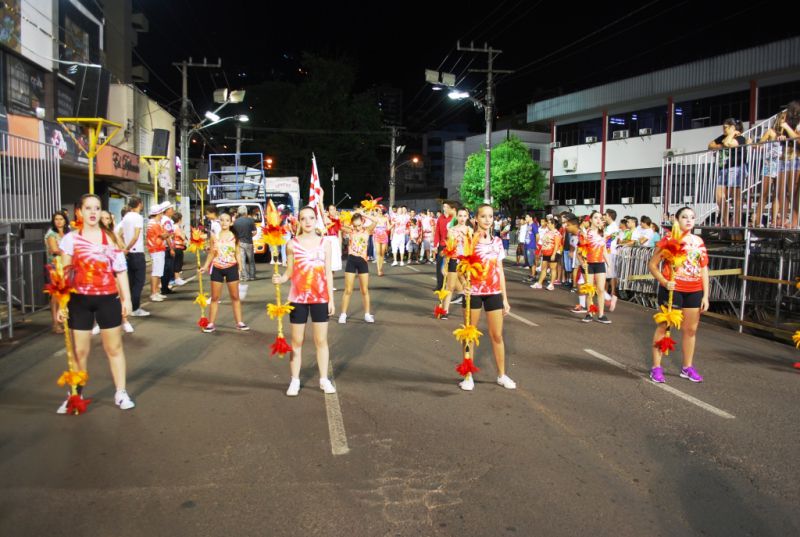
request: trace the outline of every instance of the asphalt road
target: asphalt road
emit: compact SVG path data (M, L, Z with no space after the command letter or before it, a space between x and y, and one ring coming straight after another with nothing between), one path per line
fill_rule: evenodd
M478 349L476 387L470 394L457 388L460 351L450 332L459 324L456 314L445 321L432 319L434 274L431 266L387 267L387 277L370 277L375 325L364 324L360 296L354 293L347 325L330 324L331 358L337 397L325 396L319 389L311 339L306 342L300 397L287 399L288 362L268 355L276 324L263 311L274 292L266 277L270 267L262 264L243 308L252 332L235 332L228 300L222 305L216 334L203 334L196 328L195 280L163 303L147 305L152 317L133 320L137 332L124 338L129 370L128 387L138 406L124 413L113 406L113 385L97 338L90 364L91 381L85 392L96 401L79 417L55 415L63 393L54 383L66 363L60 337L47 334L34 339L0 359L0 535L17 536L408 536L531 536L787 536L800 534L799 408L800 375L792 366L797 350L704 323L699 330L696 365L707 381L698 385L678 378L679 354L666 359L669 391L647 381L652 312L623 302L611 316L613 325L585 324L568 311L576 296L564 291L534 291L521 284L518 269L507 269L512 316L506 318L505 337L510 375L519 385L514 392L496 385L487 335Z

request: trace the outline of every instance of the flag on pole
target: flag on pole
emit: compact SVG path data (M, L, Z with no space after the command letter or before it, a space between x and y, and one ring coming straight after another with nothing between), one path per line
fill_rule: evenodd
M310 181L309 202L309 206L313 207L315 211L317 219L316 224L317 229L324 234L326 230L323 215L322 208L324 204L323 199L323 191L320 182L315 157L312 152L312 168Z

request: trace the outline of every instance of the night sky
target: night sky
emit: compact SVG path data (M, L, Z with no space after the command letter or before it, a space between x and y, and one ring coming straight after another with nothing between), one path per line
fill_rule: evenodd
M360 90L382 83L401 88L404 93L404 123L408 128L422 131L456 121L465 114L477 115L467 104L458 108L424 82L424 68L439 69L457 73L461 88L481 93L485 88L485 75L466 73L469 68L485 69L485 55L456 52L456 40L490 45L504 51L495 62L496 68L518 70L515 74L498 77L497 94L500 115L523 112L528 103L563 93L798 34L799 26L785 17L790 5L764 1L756 2L701 3L687 1L599 2L587 7L578 7L578 3L529 0L505 0L495 3L415 2L326 3L315 5L306 2L258 3L233 0L214 2L202 0L134 0L134 10L144 12L150 21L150 33L140 35L137 52L152 70L150 83L144 87L158 100L176 111L180 88L178 72L170 63L191 57L196 61L222 59L224 70L191 70L189 93L198 110L210 107L212 88L226 86L235 88L296 71L301 52L308 51L331 56L347 56L358 62Z

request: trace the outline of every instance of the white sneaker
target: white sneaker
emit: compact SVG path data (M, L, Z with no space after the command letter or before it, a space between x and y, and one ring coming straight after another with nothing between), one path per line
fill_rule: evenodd
M92 336L93 335L97 335L100 334L100 329L99 325L95 324L94 325L91 331Z
M400 266L404 266L405 265L404 261L401 260L399 264Z
M465 391L472 391L474 388L474 381L471 375L470 375L460 382L459 385L460 388Z
M122 325L122 327L125 333L134 333L134 329L132 325L128 321L124 321Z
M364 320L368 323L374 323L375 321L375 320L374 316L368 313L365 313Z
M392 262L391 266L397 266L398 264L398 263L396 260Z
M167 296L159 292L157 295L161 298L162 298L162 300L167 298Z
M533 289L542 289L542 285L539 283L537 282L531 285L529 286Z
M555 287L554 286L551 282L546 288L549 291L553 291Z
M149 312L145 310L140 307L140 308L132 312L130 315L136 317L143 317L150 316L150 312Z
M63 415L67 413L67 407L69 399L69 398L65 399L63 403L59 406L57 410L57 414Z
M150 298L151 302L160 302L164 301L164 297L162 295L154 294L156 295L151 295Z
M293 397L299 395L300 386L300 382L299 378L292 378L289 386L285 395Z
M516 389L516 383L506 375L497 378L497 383L505 388L510 389Z
M335 387L328 378L320 378L320 389L326 394L334 394L337 392Z
M187 282L181 278L179 278L175 280L175 285L177 286L181 286L186 285Z
M347 319L347 314L345 313L341 313L339 317L338 322L340 324L345 324Z
M127 410L135 407L135 403L131 400L128 394L125 390L120 390L116 392L114 399L116 405L122 410Z

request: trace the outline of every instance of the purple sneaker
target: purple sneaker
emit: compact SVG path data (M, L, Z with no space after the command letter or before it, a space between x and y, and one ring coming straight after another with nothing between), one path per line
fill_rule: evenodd
M655 383L665 383L665 379L662 367L652 367L650 375L650 379Z
M699 375L695 368L690 366L686 368L682 368L680 373L680 377L684 378L696 383L703 382L703 376Z

